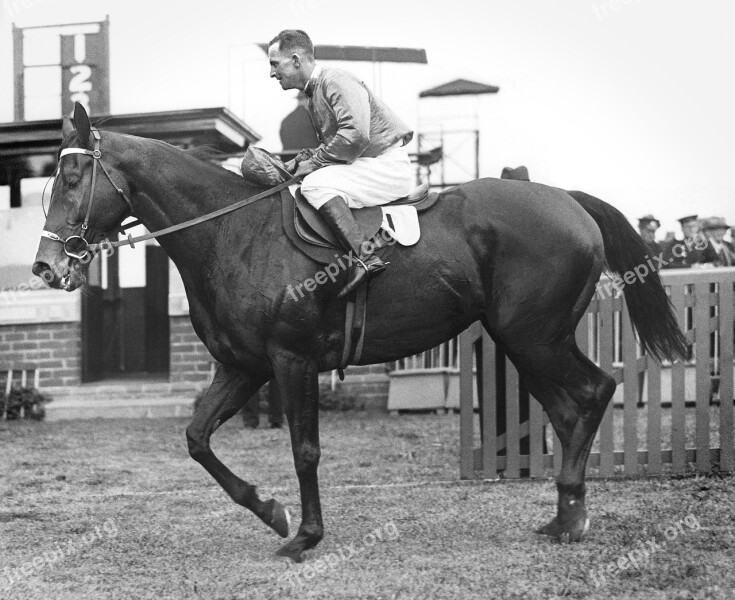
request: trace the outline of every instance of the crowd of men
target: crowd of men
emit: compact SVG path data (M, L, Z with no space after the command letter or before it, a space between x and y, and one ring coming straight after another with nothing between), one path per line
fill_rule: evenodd
M640 218L638 224L640 235L649 248L651 257L657 256L663 259L662 268L698 268L735 266L735 248L731 242L724 239L729 229L731 239L735 239L735 229L722 217L699 218L698 215L689 215L677 220L681 223L682 239L677 239L671 231L662 242L656 241L656 232L660 227L660 222L652 214Z

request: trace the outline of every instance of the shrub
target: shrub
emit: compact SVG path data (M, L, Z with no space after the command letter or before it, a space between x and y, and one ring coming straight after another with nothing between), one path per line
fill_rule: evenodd
M319 409L322 411L343 411L363 409L363 406L358 406L357 399L354 395L347 392L339 386L333 391L329 385L325 384L321 384L319 388ZM260 405L261 412L266 413L268 409L269 388L266 384L260 391L261 396Z
M24 418L40 421L44 419L46 414L45 405L53 400L52 398L45 394L34 388L25 388L13 387L9 394L0 393L0 418L7 416L7 420L16 420L20 418L22 408L24 413Z
M339 411L360 410L364 409L364 405L358 405L357 399L355 395L349 393L339 386L333 391L329 385L321 385L319 393L319 409L325 411Z

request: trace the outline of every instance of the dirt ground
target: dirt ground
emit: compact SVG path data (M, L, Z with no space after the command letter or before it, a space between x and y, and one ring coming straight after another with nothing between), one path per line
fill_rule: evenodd
M322 418L321 486L326 536L301 565L273 555L283 541L251 514L232 503L205 471L187 456L184 419L120 420L42 423L0 422L0 598L99 600L116 598L235 599L301 598L340 599L548 598L735 599L735 477L624 480L592 480L588 484L589 535L581 544L559 545L532 532L554 515L556 496L554 481L463 482L458 480L459 417L425 415L393 417L372 412L325 413ZM246 430L234 419L215 434L213 449L237 473L259 486L261 497L276 496L299 521L298 492L286 430Z

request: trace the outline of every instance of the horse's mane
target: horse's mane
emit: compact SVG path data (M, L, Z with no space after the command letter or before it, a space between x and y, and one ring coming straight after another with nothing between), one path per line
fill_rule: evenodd
M147 138L154 140L167 146L173 148L180 150L190 156L206 162L223 162L231 156L210 144L184 149L164 141L153 138ZM91 126L100 129L103 124L115 117L111 115L96 120Z
M143 138L173 153L177 153L197 160L211 168L216 168L218 174L226 173L231 176L244 183L242 177L235 173L222 167L220 163L231 157L229 153L224 152L212 145L203 145L185 149L179 147L164 141L151 138Z
M206 162L222 162L231 156L212 145L201 145L203 146L198 146L187 149L182 149L183 152L190 156Z
M165 141L153 138L142 138L159 146L167 149L175 153L181 153L206 163L222 162L231 156L212 145L205 145L188 148L185 149Z
M227 175L235 178L244 184L242 177L226 168L222 168L221 163L233 156L225 152L210 144L193 147L185 149L162 140L151 138L139 138L165 149L172 153L179 153L184 156L192 158L211 168L217 168L216 172L219 174L227 173ZM69 146L76 136L75 131L62 140L61 149ZM99 128L105 122L114 117L105 117L95 121L92 127ZM103 136L105 131L100 130Z

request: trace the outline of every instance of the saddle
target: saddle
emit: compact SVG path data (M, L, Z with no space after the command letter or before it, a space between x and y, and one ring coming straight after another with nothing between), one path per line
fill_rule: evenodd
M336 251L343 251L333 234L316 209L304 198L299 189L294 196L288 189L281 190L284 229L288 238L299 250L320 264L328 264L334 261ZM408 195L384 205L357 209L351 209L356 221L368 239L376 241L376 251L384 260L393 245L385 243L384 238L379 235L383 218L383 206L414 206L419 213L429 210L438 200L439 194L429 192L428 183L419 186Z
M344 251L316 209L311 206L297 188L295 196L287 188L281 191L283 224L286 236L299 250L313 260L323 265L333 263ZM408 195L385 205L351 210L355 219L368 239L373 240L375 244L375 251L385 262L397 244L388 243L384 236L379 235L383 219L383 206L414 206L418 213L425 212L435 205L439 197L436 193L429 193L428 183L418 187ZM338 371L340 379L344 380L344 369L349 364L359 362L362 352L366 325L367 299L368 284L363 284L347 302L345 313L345 334L342 357Z

